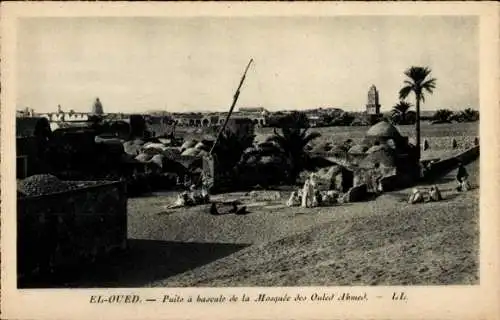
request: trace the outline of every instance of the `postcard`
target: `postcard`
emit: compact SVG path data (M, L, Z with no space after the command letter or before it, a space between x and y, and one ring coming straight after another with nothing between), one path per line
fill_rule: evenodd
M254 319L295 318L314 319L499 319L499 221L498 211L499 143L498 68L499 10L496 2L2 2L1 67L1 309L4 319Z

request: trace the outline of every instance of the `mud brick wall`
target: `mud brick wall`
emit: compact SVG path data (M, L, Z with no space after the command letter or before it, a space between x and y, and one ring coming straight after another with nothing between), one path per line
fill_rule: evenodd
M364 185L363 184L367 185L369 192L375 192L377 187L376 182L376 178L380 178L388 176L397 175L396 168L392 167L381 167L377 169L375 168L359 168L354 171L354 186Z
M80 263L92 262L96 258L114 249L126 247L127 233L127 199L125 195L125 184L121 182L109 182L102 184L61 193L29 198L18 199L17 226L17 263L19 275L31 275L37 270L45 270L49 268L70 267Z

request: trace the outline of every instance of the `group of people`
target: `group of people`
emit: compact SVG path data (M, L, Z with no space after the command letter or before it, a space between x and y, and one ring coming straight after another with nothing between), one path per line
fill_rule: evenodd
M432 202L444 200L439 189L436 185L433 185L430 189L429 191L419 190L421 189L415 188L413 189L408 201L411 205L412 204L427 202Z
M313 173L306 179L302 188L298 190L292 192L287 202L288 207L300 206L306 208L317 207L323 205L329 205L338 202L339 193L333 190L323 192L319 190L315 174Z
M172 206L174 208L180 207L191 206L210 203L210 198L209 193L206 187L202 185L201 188L197 188L194 184L190 186L189 191L185 191L179 194L178 194L177 198L175 202Z
M438 201L443 200L440 189L434 184L429 191L419 190L421 189L415 188L413 189L408 201L411 204L426 202ZM461 162L459 162L457 172L456 179L457 185L456 190L460 192L465 192L470 190L471 186L468 180L469 175L467 171Z

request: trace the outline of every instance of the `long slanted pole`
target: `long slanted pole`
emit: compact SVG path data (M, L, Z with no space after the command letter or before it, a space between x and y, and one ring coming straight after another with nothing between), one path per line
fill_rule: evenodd
M209 152L210 156L212 154L215 147L217 143L225 129L233 111L239 97L241 88L245 79L247 72L250 66L253 61L253 59L251 59L246 67L237 89L233 97L233 101L225 120L217 135L216 139Z

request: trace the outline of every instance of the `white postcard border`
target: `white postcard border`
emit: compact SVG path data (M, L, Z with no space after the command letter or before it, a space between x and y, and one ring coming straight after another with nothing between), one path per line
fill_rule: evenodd
M493 2L437 2L419 3L413 2L375 3L359 2L315 3L112 3L78 3L74 2L34 3L2 3L1 80L2 87L1 98L1 200L2 308L2 316L7 319L80 319L99 318L134 319L229 318L233 319L254 318L394 318L499 319L500 309L496 302L500 301L498 276L499 266L499 217L498 213L499 175L499 140L500 134L498 84L499 57L498 52L498 5ZM15 174L11 167L15 162L14 126L16 90L15 65L16 19L23 17L40 17L115 16L126 17L195 16L213 16L295 16L364 15L476 15L480 17L480 61L481 159L480 240L481 244L480 267L481 284L477 286L446 286L380 287L220 288L50 289L38 290L16 290L15 242L15 191ZM89 304L90 295L107 294L137 294L143 296L184 295L234 295L282 294L284 291L293 296L298 293L309 296L315 292L366 292L370 299L362 303L320 303L316 302L263 304L250 303L198 304ZM407 302L396 303L390 299L391 293L403 291L410 297ZM382 299L370 298L378 295L389 297Z

